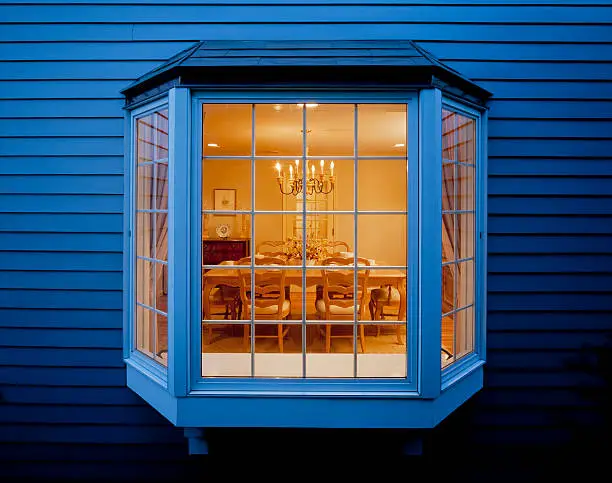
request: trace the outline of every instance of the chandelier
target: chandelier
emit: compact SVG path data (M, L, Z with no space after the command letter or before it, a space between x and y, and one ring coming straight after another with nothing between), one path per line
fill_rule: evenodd
M318 173L316 173L315 164L310 164L307 160L306 171L308 178L305 182L299 166L300 161L296 158L295 163L295 172L293 164L289 163L289 173L287 177L283 166L277 161L275 167L277 171L277 180L279 188L282 194L296 196L303 191L308 195L317 194L328 194L333 191L335 182L334 169L334 162L332 161L328 164L329 172L326 168L325 160L320 160Z

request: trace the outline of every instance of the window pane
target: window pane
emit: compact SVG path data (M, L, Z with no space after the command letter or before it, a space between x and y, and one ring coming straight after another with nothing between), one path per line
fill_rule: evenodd
M446 211L455 210L455 178L456 164L452 163L444 163L442 166L442 210Z
M223 199L224 192L218 192L215 198L215 189L225 189L235 190L235 196L236 200L235 205L235 210L250 210L251 206L251 160L213 159L203 159L202 166L202 210L226 209L220 203Z
M163 212L161 213L155 213L155 257L157 260L168 261L168 212Z
M295 162L287 161L280 162L275 160L256 160L255 165L255 210L293 210L290 203L293 198L284 196L281 190L281 186L284 191L289 181L289 166L295 166ZM286 180L282 186L279 183L279 168L284 180Z
M458 252L458 259L473 258L474 256L474 213L468 213L466 214L457 214L456 217L457 222Z
M136 214L136 255L151 258L153 257L153 230L155 214L148 212L140 212Z
M295 104L256 104L255 109L255 154L259 156L294 156L299 157L303 156L303 113L301 108Z
M252 104L203 104L203 156L212 156L251 155L252 118Z
M403 104L359 104L358 109L358 152L360 156L406 156L407 150L407 106Z
M386 265L407 266L407 215L392 215L364 214L358 216L358 255L369 260L371 265Z
M470 260L466 262L462 262L457 265L457 275L458 279L457 288L457 294L456 307L459 308L474 304L474 262Z
M457 332L456 339L456 357L459 358L473 351L474 349L474 329L475 325L474 316L474 311L472 307L459 311L456 315L456 328Z
M168 260L168 168L168 109L161 110L136 119L136 181L136 207L134 227L136 246L135 301L148 307L138 305L134 319L136 348L162 364L167 366L167 315L156 313L153 309L167 311L168 281L168 268L166 263L158 263L151 260Z
M156 263L155 266L155 274L156 278L155 282L156 292L155 297L156 309L167 314L168 310L168 267L166 264Z
M154 169L155 177L155 209L160 210L168 210L168 163L154 163L155 171Z
M168 338L168 320L167 316L157 313L155 315L156 336L155 341L156 341L155 354L157 360L162 364L167 366Z
M451 214L444 214L442 217L442 263L446 262L451 261L455 259L455 254L454 250L455 244L455 232L454 228L455 222L455 215Z
M446 314L453 311L455 308L455 291L456 269L456 264L451 264L449 265L444 265L442 268L442 313Z
M149 210L153 208L154 185L153 170L153 164L147 164L143 165L138 165L136 172L136 208L139 210Z
M154 276L153 263L147 260L137 259L136 268L136 301L150 307L154 307Z
M475 196L475 189L474 180L475 170L473 166L457 165L457 186L456 190L457 204L457 209L464 211L473 211L475 208L474 200Z
M407 211L407 163L406 159L392 160L366 160L360 159L358 166L358 210L382 210Z
M350 104L320 104L307 109L306 115L307 141L307 155L320 157L341 156L351 156L354 152L354 133L355 129L354 106Z
M136 308L136 314L135 318L136 326L135 334L136 338L135 343L136 349L150 356L153 355L154 331L154 312L150 310L137 305Z

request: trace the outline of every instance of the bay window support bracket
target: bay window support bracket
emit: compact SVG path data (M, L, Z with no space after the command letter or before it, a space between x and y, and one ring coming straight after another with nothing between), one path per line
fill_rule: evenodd
M188 449L189 455L207 455L209 452L209 447L208 440L206 437L206 431L202 428L184 428L184 434L188 441Z

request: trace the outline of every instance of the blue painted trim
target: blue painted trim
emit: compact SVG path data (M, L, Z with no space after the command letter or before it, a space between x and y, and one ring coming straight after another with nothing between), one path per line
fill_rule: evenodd
M408 360L408 372L406 379L303 379L205 378L200 377L201 357L201 323L199 318L201 303L201 277L195 277L191 290L192 304L191 379L192 390L216 394L241 392L245 394L272 393L290 395L296 392L313 392L340 395L350 392L363 395L388 391L397 394L413 394L416 389L418 352L418 325L413 323L414 330L411 334L411 353L413 360ZM411 90L386 91L374 92L370 89L366 91L357 90L345 91L300 91L296 89L280 91L195 91L192 98L192 124L194 128L192 146L192 186L193 192L191 200L194 212L191 218L194 229L191 237L192 249L191 268L195 274L201 267L200 250L193 247L199 247L201 227L200 209L201 205L201 136L202 128L200 115L203 103L210 101L217 103L269 103L286 102L371 103L400 102L408 104L409 112L417 113L417 94ZM413 114L408 121L412 122L411 157L414 164L418 163L418 142L414 140L417 130L418 121ZM416 202L412 205L411 210L418 210ZM410 218L416 218L414 211L410 211ZM409 248L417 244L409 240ZM417 285L413 283L411 289L416 290ZM412 257L416 260L416 253L412 253Z
M420 347L420 335L419 312L420 308L419 291L419 245L418 241L420 204L419 200L420 194L419 178L420 174L420 159L419 154L420 150L419 119L419 97L416 96L408 102L408 120L407 124L408 132L407 140L408 144L408 169L407 173L408 203L408 263L407 286L407 316L408 324L406 338L406 344L408 352L408 380L412 387L418 388L419 361L421 356Z
M167 376L167 370L164 366L141 354L135 350L134 346L135 288L135 253L134 218L136 189L135 168L135 154L136 145L133 141L135 137L135 120L167 106L167 98L163 97L151 103L133 110L126 113L125 118L127 137L125 141L125 163L124 170L125 176L124 187L125 191L124 198L124 251L123 255L124 271L123 322L124 326L123 343L123 356L127 363L133 357L138 365L154 373L159 371L163 373L164 384L166 384Z
M169 216L168 258L169 286L168 323L168 348L169 379L168 384L170 393L178 397L187 395L188 389L188 381L189 317L190 285L189 252L186 248L189 242L190 227L189 216L189 187L190 171L189 167L190 133L190 91L183 88L174 88L169 91Z
M475 299L474 312L475 322L474 333L475 337L473 354L452 363L443 370L442 383L444 389L456 381L462 371L467 372L473 370L484 362L486 353L486 261L487 255L486 240L487 200L487 155L486 151L487 141L487 109L474 109L454 100L444 97L443 102L443 107L475 120L476 124L476 200L475 207L476 211L475 282Z
M160 413L172 423L176 424L178 419L177 408L179 399L175 398L168 392L166 387L160 384L159 381L147 374L142 372L142 368L128 361L127 370L127 386L134 391L150 405Z
M442 275L441 262L442 252L441 226L442 138L442 97L439 89L429 89L420 91L419 104L420 148L420 218L419 222L420 268L419 292L420 306L421 345L420 374L420 393L427 398L434 398L439 395L441 387L441 368L440 355L441 333L441 291Z
M432 428L453 411L462 403L482 388L482 369L473 372L454 385L452 389L440 395L439 399L403 398L393 397L383 394L379 397L359 398L345 395L339 396L302 394L286 397L254 396L246 399L240 395L222 395L211 397L206 393L198 393L190 397L178 399L178 415L177 426L184 427L284 427L309 428Z

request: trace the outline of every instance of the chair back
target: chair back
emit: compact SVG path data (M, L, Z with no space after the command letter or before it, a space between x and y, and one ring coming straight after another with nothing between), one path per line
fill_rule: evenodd
M359 318L362 317L364 309L364 300L367 288L367 283L370 270L361 268L359 266L370 266L369 259L358 257L357 260L358 266L354 267L354 259L342 257L331 257L323 260L322 265L327 265L336 267L341 266L351 266L344 269L333 268L321 270L323 280L322 297L326 310L326 318L331 318L331 306L346 308L354 307L355 299L359 309ZM357 269L357 284L355 287L355 268Z
M285 247L285 242L281 241L268 240L259 243L256 247L256 253L259 254L270 257L277 257L286 258Z
M286 271L278 268L274 268L274 266L286 265L285 260L275 257L255 257L254 282L252 285L251 268L241 268L237 269L240 285L240 295L243 306L247 308L248 317L253 309L257 317L259 311L265 313L259 318L270 319L283 319L283 308L285 304L285 283ZM243 257L235 264L240 265L251 265L251 257ZM268 268L256 268L260 266L265 266ZM270 311L273 306L276 310Z

